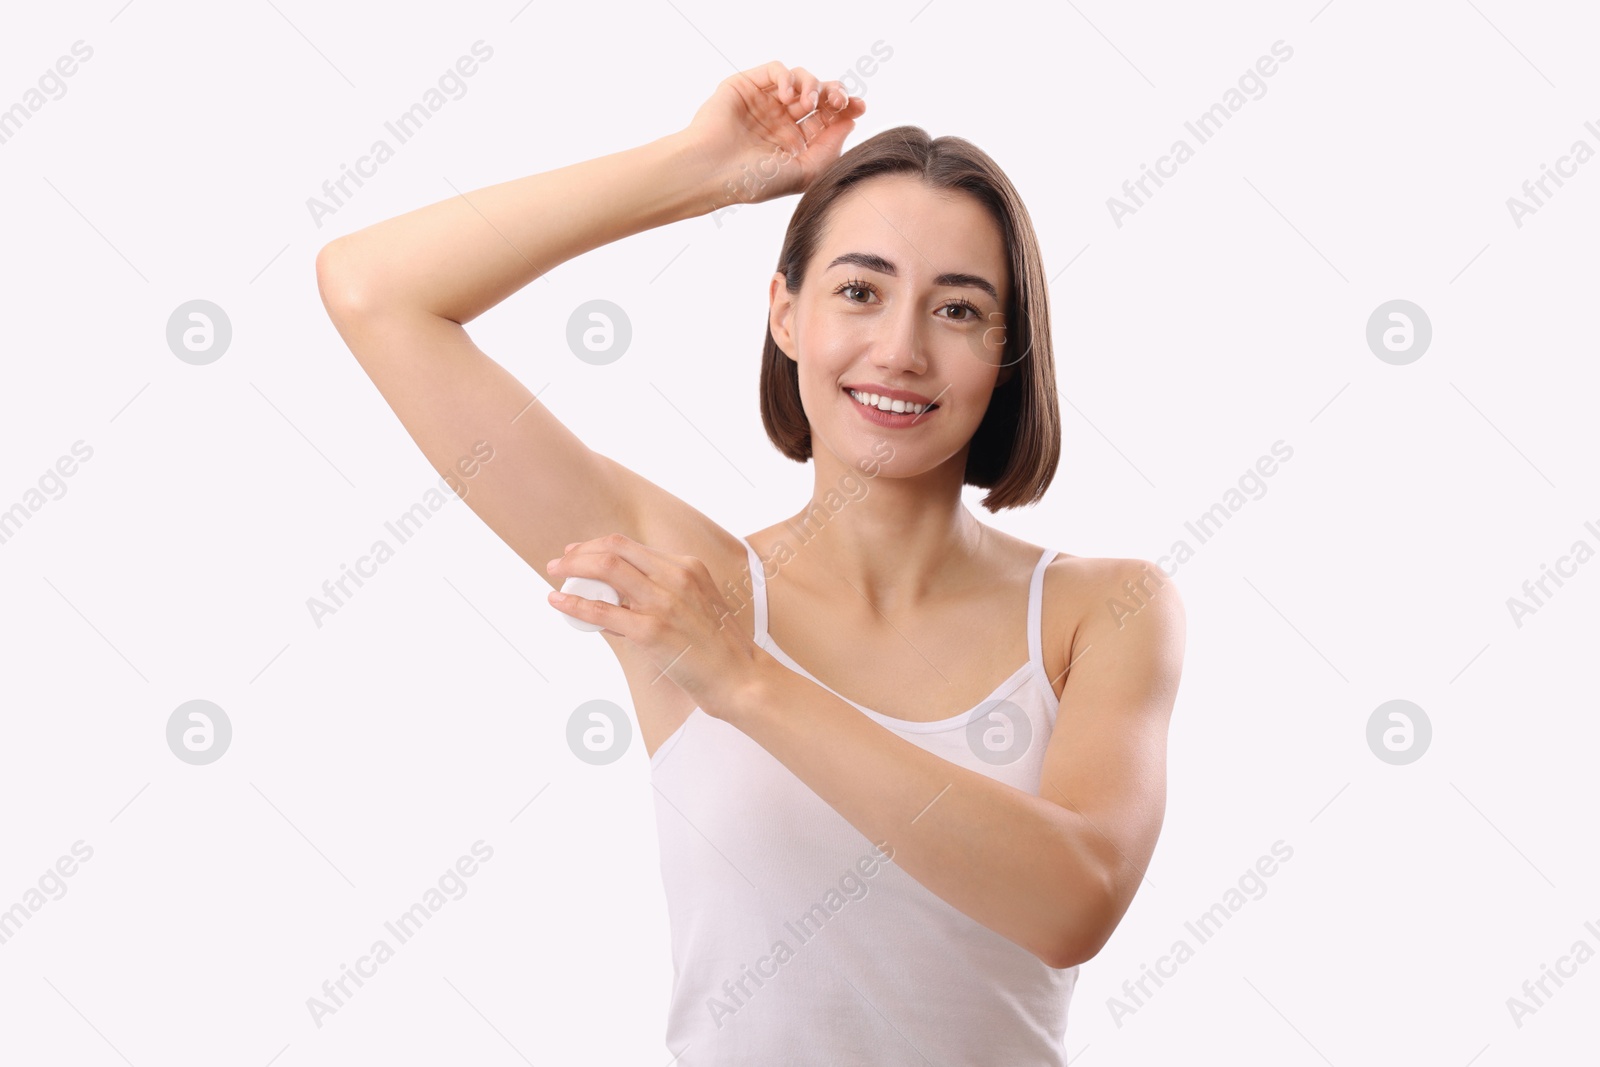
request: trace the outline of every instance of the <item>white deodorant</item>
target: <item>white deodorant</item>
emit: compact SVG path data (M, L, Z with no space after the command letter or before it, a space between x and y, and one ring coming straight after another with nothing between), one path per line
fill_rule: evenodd
M593 600L604 601L612 605L620 606L620 597L616 589L607 583L597 579L574 576L566 579L561 586L561 592L578 596ZM605 629L601 624L588 622L563 612L562 614L573 627L579 630L593 632Z

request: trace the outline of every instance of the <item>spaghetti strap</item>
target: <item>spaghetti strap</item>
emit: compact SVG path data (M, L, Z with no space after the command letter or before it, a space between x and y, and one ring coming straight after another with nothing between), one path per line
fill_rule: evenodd
M751 578L750 583L750 595L754 610L754 641L759 644L766 635L767 625L767 602L763 564L750 542L742 536L738 538L745 546L747 553L747 562Z
M1054 687L1046 668L1043 653L1042 605L1044 576L1048 565L1058 554L1057 550L1047 547L1043 552L1033 571L1030 584L1027 623L1030 662L1034 665L1039 679L1050 696L1054 697Z

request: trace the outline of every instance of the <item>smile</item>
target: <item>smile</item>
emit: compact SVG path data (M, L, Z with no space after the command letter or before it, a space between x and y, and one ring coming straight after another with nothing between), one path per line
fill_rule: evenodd
M877 408L881 411L896 413L905 413L918 414L938 406L935 404L921 405L908 401L892 400L874 395L846 389L846 391L860 404Z
M850 390L845 390L854 402L854 406L870 421L882 426L897 427L909 426L939 410L939 405L933 404L924 406L904 401L896 401Z

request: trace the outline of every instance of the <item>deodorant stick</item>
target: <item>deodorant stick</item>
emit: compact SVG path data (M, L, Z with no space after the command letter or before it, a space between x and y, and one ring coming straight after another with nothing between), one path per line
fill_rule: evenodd
M567 578L563 583L559 591L592 600L603 601L616 606L620 606L620 596L616 589L609 584L600 580L584 577L575 576ZM605 629L603 625L590 622L562 612L564 618L575 628L582 631L595 632Z

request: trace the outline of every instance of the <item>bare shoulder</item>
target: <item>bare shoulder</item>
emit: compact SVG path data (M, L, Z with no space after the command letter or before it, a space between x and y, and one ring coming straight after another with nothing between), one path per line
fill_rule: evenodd
M1149 625L1139 627L1148 641L1182 647L1185 611L1176 583L1157 563L1137 557L1086 557L1059 552L1047 566L1043 593L1046 603L1048 638L1062 651L1067 670L1095 640L1127 631L1134 619L1144 619ZM1044 552L1044 546L1037 546L1035 554Z
M1073 557L1059 561L1073 576L1069 581L1081 594L1088 615L1099 613L1109 625L1119 628L1118 621L1161 602L1166 609L1163 613L1169 615L1175 610L1181 618L1182 602L1175 581L1157 563L1141 558L1106 558Z

